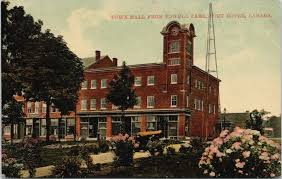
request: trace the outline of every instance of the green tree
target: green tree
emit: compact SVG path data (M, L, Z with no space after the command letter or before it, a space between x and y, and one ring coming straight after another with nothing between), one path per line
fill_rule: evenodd
M78 92L80 88L80 85L83 80L83 66L81 61L74 53L69 50L66 43L61 36L55 36L48 30L45 32L40 34L37 38L25 45L25 53L23 54L24 62L20 67L15 70L22 75L22 79L25 93L24 96L27 100L34 101L44 101L46 104L46 141L49 141L50 131L50 106L53 105L60 110L61 114L68 114L68 112L75 109L78 98ZM33 52L35 49L36 53Z
M2 120L4 124L9 124L11 125L10 134L11 139L11 143L13 143L14 133L14 126L15 124L19 124L19 122L23 121L23 118L24 114L22 109L22 105L24 105L20 102L17 102L14 98L4 105L3 110L3 115Z
M130 68L127 66L125 62L123 62L122 68L118 74L113 77L109 84L109 92L107 95L107 101L112 103L113 104L118 107L119 110L121 110L121 118L122 122L121 127L121 133L125 133L125 110L132 107L137 104L137 97L133 88L132 89L134 82L134 76L131 72Z
M281 137L281 116L271 116L269 119L269 127L272 127L273 128L274 136L275 137Z
M18 68L19 63L24 63L22 56L26 43L36 38L41 31L42 21L35 22L32 16L25 13L24 9L21 5L20 7L16 6L10 9L8 7L10 2L6 1L1 1L1 62L1 66L2 74L1 72L2 80L2 106L12 101L15 94L21 95L22 86L21 85L21 74L15 73L15 69ZM32 48L31 53L35 52Z
M262 109L263 110L259 111L256 109L254 110L250 113L250 117L247 121L246 119L246 127L251 129L260 131L261 135L262 134L264 133L263 128L263 117L268 114L270 113Z

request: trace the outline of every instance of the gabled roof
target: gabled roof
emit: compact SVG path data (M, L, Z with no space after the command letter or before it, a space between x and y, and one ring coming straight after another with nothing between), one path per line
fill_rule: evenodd
M81 60L83 63L84 69L85 69L89 66L95 63L96 61L96 57L94 56L95 57L91 57L81 58ZM108 55L104 56L99 57L102 59L106 57Z

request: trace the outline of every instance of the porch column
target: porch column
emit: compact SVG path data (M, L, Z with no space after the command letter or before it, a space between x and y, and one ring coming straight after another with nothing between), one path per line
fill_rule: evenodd
M179 137L184 137L185 133L185 115L186 114L183 113L179 114L178 126L179 130L178 133Z
M141 115L141 132L147 131L146 130L147 126L147 122L146 117L143 113L143 115Z
M111 137L112 135L112 121L111 116L108 115L106 118L107 121L106 126L106 137Z

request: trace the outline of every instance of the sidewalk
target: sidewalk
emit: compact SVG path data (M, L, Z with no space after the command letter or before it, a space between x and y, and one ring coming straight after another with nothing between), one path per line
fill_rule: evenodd
M102 153L95 155L89 155L92 157L93 161L94 164L101 163L99 164L112 163L114 160L115 155L114 152L108 152L106 153ZM52 169L54 168L53 164L48 166L36 168L36 172L35 177L47 177L51 175L52 173ZM135 152L133 158L135 159L142 158L146 158L151 156L149 152ZM173 144L168 146L168 147L172 147L175 148L176 152L178 152L181 145L182 144ZM22 177L26 178L30 177L29 176L28 170L22 170L21 173L22 173ZM166 150L163 152L166 153Z

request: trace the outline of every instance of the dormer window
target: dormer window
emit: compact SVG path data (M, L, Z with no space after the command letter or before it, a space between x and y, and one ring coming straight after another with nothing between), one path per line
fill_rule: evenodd
M180 42L178 41L173 41L169 43L169 53L178 53L180 50Z

